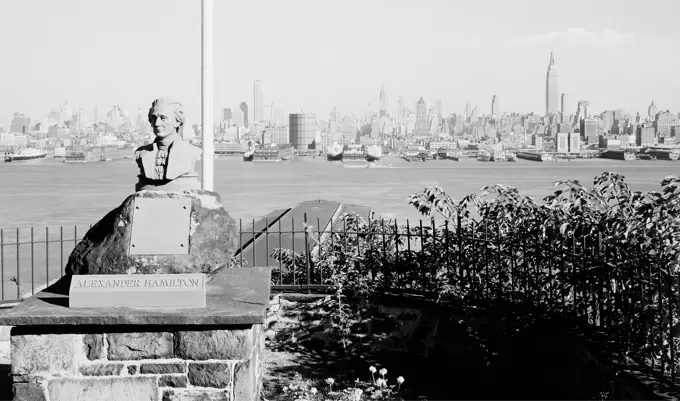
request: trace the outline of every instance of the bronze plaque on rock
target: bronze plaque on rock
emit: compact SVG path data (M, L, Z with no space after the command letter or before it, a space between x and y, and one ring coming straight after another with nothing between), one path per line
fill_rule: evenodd
M129 249L129 255L175 255L188 254L189 244L191 198L136 198L133 212L131 238Z

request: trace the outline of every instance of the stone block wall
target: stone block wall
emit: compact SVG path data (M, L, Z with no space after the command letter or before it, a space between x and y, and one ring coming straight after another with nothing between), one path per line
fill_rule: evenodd
M62 326L38 326L13 328L11 334L12 375L15 401L76 401L84 400L192 401L245 401L258 400L262 382L262 356L265 338L262 324L243 326L176 326L162 327L128 326L115 332L106 332L102 327Z

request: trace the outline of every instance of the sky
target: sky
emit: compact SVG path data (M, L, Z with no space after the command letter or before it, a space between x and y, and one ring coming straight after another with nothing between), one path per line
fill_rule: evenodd
M223 107L235 108L242 100L253 106L253 81L261 80L266 103L286 112L313 112L325 120L335 105L340 113L360 113L370 107L378 109L380 88L383 84L393 110L400 95L411 108L421 96L429 103L442 99L444 113L463 112L467 100L474 101L481 113L490 113L492 95L499 96L502 111L545 113L545 73L553 48L560 92L568 93L568 109L575 112L578 100L589 100L592 112L621 108L644 115L652 99L661 110L680 111L680 25L677 21L678 0L560 0L259 0L237 1L215 0L215 120ZM195 0L1 0L0 5L0 55L0 125L7 124L15 111L39 118L65 103L83 109L90 119L97 104L100 116L116 104L136 116L138 108L146 111L155 97L168 96L183 102L188 119L199 124L201 103L201 1Z

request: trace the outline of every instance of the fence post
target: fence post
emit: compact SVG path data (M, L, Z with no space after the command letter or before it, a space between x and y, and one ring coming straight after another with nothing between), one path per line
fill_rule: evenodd
M62 277L64 273L63 258L63 253L64 253L63 249L64 243L63 230L63 226L60 226L60 267ZM77 237L77 229L74 233L74 238Z
M269 245L269 229L268 218L265 218L265 231L264 235L265 235L266 256L266 265L268 268L269 264L270 255L269 252L270 248Z
M282 261L282 257L281 253L282 249L282 235L281 224L281 220L279 217L278 224L278 233L279 245L278 250L279 272L279 285L283 285L283 276Z
M35 294L34 289L35 280L34 277L34 227L31 227L31 279L31 294L33 295Z
M255 228L255 221L253 218L252 222L252 226L251 224L253 235L253 239L251 244L253 251L253 256L252 267L256 267L257 266L256 259L256 254L255 250L256 248L255 244L256 240L255 237L256 233Z
M17 299L21 299L21 293L20 266L20 230L18 227L16 230L16 254L17 252L16 258L17 262L16 269L16 277L17 295Z
M49 283L49 232L49 228L47 225L46 230L45 238L46 256L46 260L45 258L46 264L46 285L50 284Z
M294 219L295 218L291 217L291 241L292 247L291 251L292 255L292 275L293 281L292 285L296 285L296 264L295 243L295 228Z
M307 276L307 294L311 293L310 287L311 283L311 272L310 253L308 239L308 230L307 217L307 213L304 213L303 217L304 221L304 235L305 249L305 253Z
M242 237L243 233L242 226L242 219L239 219L239 262L240 268L243 268L243 242Z

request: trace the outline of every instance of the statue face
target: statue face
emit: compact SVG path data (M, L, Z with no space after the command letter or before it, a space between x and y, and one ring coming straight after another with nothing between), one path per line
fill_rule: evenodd
M172 106L167 104L161 104L155 106L152 114L150 120L154 133L157 137L162 138L176 132L180 124L176 119L174 111Z

